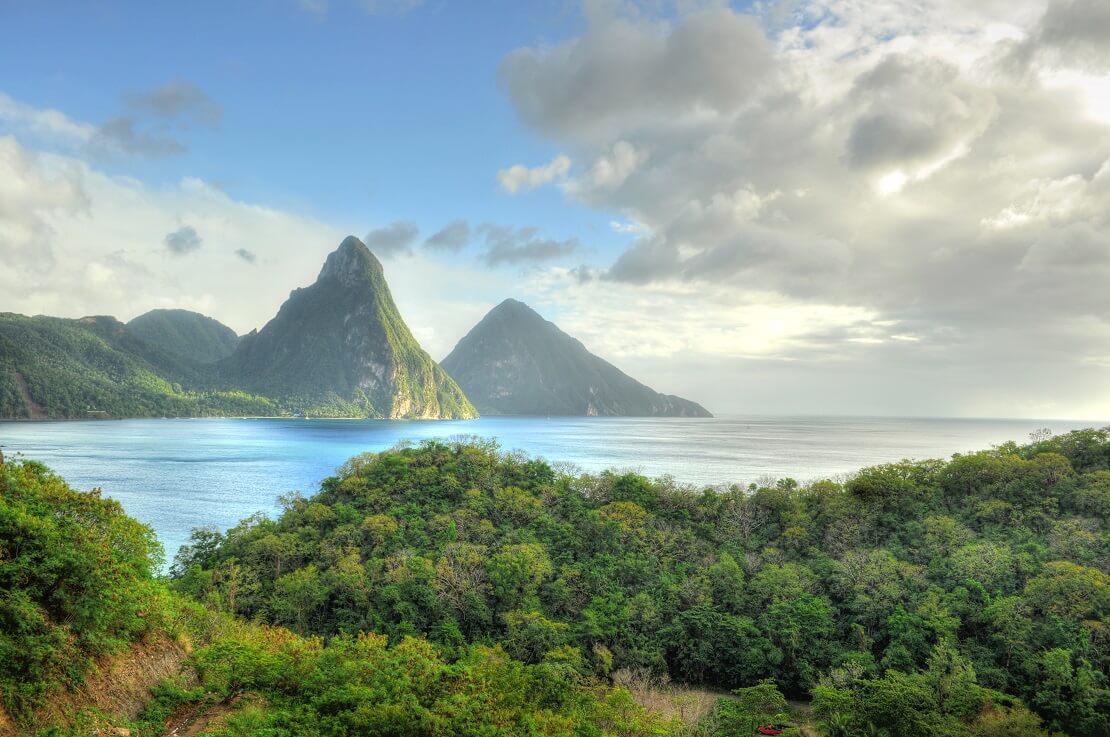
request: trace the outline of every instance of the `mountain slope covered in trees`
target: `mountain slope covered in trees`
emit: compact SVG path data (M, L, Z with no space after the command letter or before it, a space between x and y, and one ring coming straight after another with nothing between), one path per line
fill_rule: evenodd
M519 301L507 299L488 313L456 346L442 364L482 412L494 414L523 415L679 416L708 418L711 414L697 403L671 395L660 394L625 374L608 362L592 354L578 341Z
M494 641L526 663L563 662L586 678L649 672L721 688L753 688L767 678L792 697L809 699L827 735L1043 735L1037 724L1080 737L1110 734L1110 536L1110 433L1091 430L937 461L907 461L863 469L846 483L820 481L803 487L788 479L765 485L701 491L629 474L563 475L542 461L497 453L492 445L434 442L354 459L314 497L290 499L280 519L251 518L224 534L200 530L175 562L176 587L236 614L287 626L302 634L331 636L373 630L395 639L424 635L448 652Z
M138 338L123 324L111 317L91 317L75 320L4 313L0 315L0 417L20 419L79 419L104 416L134 417L250 415L274 415L280 410L271 400L213 384L208 377L208 368L167 352Z
M169 353L203 363L213 363L232 354L240 338L233 330L214 319L198 313L179 309L156 309L138 316L127 323L127 328L137 337Z

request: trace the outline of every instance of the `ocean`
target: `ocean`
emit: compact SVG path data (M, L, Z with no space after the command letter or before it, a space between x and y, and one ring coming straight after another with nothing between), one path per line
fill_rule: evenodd
M153 527L171 559L194 527L211 526L224 530L256 511L274 515L278 496L295 490L308 495L346 459L363 452L384 450L402 442L470 435L496 439L502 447L592 472L607 469L634 470L653 477L665 475L696 487L751 483L768 478L790 477L802 482L848 474L864 466L908 458L933 458L986 448L1008 440L1024 442L1032 432L1045 428L1057 433L1098 423L1040 420L823 417L725 416L708 419L676 418L490 417L467 421L386 421L265 419L169 419L50 422L0 422L0 445L9 458L18 454L46 463L78 489L97 489L121 502L128 513Z

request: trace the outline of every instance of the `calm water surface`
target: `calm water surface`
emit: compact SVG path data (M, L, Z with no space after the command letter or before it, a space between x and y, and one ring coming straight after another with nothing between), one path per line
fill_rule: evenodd
M575 418L486 418L470 421L397 421L206 419L17 423L0 421L0 444L10 456L16 453L47 463L77 488L101 488L106 495L119 500L130 514L153 526L171 557L195 526L211 525L223 530L255 511L274 512L278 495L295 490L309 494L346 459L361 452L386 449L403 440L472 435L498 439L504 449L518 449L553 462L569 462L584 470L633 469L654 476L668 474L680 481L700 485L748 483L767 476L791 477L804 481L850 472L866 465L908 458L946 457L955 452L981 449L1009 440L1024 441L1032 431L1045 427L1060 433L1092 423L1033 420L914 419L819 417L733 417L707 419Z

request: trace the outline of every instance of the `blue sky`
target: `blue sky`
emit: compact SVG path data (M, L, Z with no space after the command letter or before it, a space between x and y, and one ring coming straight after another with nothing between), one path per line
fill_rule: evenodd
M558 149L522 126L497 82L497 66L508 51L520 46L553 43L582 29L581 12L568 2L427 2L406 12L367 13L355 2L332 2L325 12L309 12L295 1L269 0L236 2L152 3L63 3L47 13L40 2L4 3L5 44L0 44L0 68L20 72L4 75L3 88L11 97L36 107L60 109L74 119L98 123L119 114L128 94L184 79L196 84L224 109L219 128L195 127L177 134L189 148L184 155L154 159L130 158L100 162L101 168L156 183L193 175L218 184L236 198L287 207L354 228L357 233L397 219L417 221L428 232L455 218L539 227L549 237L578 237L600 251L627 240L610 233L610 215L568 203L552 188L512 197L499 189L495 172L520 161L545 163Z
M756 0L742 5L721 0L284 0L176 3L0 1L0 309L28 314L113 314L125 320L156 307L180 307L210 314L242 333L264 324L293 288L310 283L327 254L348 234L362 235L381 258L402 315L432 356L441 359L488 310L506 297L521 299L628 373L659 390L693 399L718 412L1110 418L1110 6L1101 0ZM453 220L468 237L434 249L424 241Z

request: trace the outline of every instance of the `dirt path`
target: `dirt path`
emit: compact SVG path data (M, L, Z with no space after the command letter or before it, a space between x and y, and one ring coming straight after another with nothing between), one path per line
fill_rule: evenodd
M187 655L185 648L176 640L164 635L156 635L133 645L123 652L102 658L86 676L83 684L79 687L59 690L48 694L45 705L38 710L19 733L26 735L36 734L49 727L72 727L74 716L84 710L96 710L121 722L135 719L151 697L151 689L169 677L180 677L188 688L196 682L190 669L183 671L183 663ZM4 735L2 718L0 718L0 735Z
M197 737L202 734L210 727L220 727L224 719L243 705L244 700L250 700L249 696L241 694L229 699L216 702L204 701L180 710L171 717L164 732L162 737Z
M33 400L28 387L25 377L18 371L13 371L15 381L28 411L29 418L33 420L39 420L46 419L47 415L44 408Z

